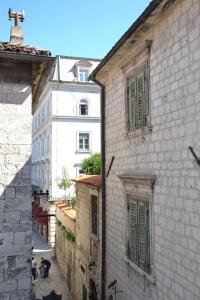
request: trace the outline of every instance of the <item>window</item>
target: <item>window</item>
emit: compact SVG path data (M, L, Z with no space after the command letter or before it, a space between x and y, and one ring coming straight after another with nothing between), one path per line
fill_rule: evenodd
M88 81L89 70L87 69L79 69L79 79L81 82L85 82Z
M88 101L84 99L82 99L81 101L80 99L79 108L79 115L88 115Z
M85 150L89 151L89 133L79 133L79 150Z
M142 269L148 273L150 273L150 249L149 226L149 203L148 199L139 199L129 195L128 198L128 218L129 232L128 253L128 258Z
M136 73L133 77L129 77L127 83L127 87L128 107L128 121L129 131L130 131L141 128L147 126L148 104L147 78L147 68L145 67L144 69L139 72Z
M97 201L97 197L93 195L91 195L91 233L97 236L98 228L98 216Z

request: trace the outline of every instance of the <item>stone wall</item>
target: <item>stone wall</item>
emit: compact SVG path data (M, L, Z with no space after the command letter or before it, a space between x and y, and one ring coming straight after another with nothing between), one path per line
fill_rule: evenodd
M58 264L63 276L65 279L71 294L72 294L73 297L75 294L75 242L71 242L73 241L67 239L65 235L66 233L63 227L63 226L68 230L70 230L73 234L75 237L75 227L76 225L75 220L70 218L58 205L56 208L56 234L55 253ZM68 206L69 210L71 209Z
M96 289L98 297L100 296L100 290L101 286L100 282L101 260L101 219L100 215L101 207L101 194L98 189L94 187L90 187L86 184L76 182L76 189L77 205L76 212L77 210L76 243L77 244L76 251L76 299L82 299L83 287L84 285L86 289L88 297L91 296L91 291L90 284L91 280L95 283ZM98 206L98 235L94 236L91 232L91 195L97 196ZM90 269L89 266L91 262L95 262L95 266Z
M200 53L199 49L200 41L200 29L199 25L200 13L200 2L196 0L177 1L156 20L154 26L140 37L138 42L129 47L130 51L125 57L118 55L116 62L103 81L106 87L106 162L107 168L114 154L115 159L107 181L107 284L117 279L117 288L124 291L119 295L121 300L129 299L138 300L150 299L155 300L197 300L200 296L200 258L199 254L200 240L199 228L200 224L200 169L187 147L192 146L199 157L200 129L199 123L200 117ZM123 185L118 176L128 171L133 172L138 171L143 173L156 175L156 180L152 203L152 212L151 253L153 261L153 271L156 282L154 283L148 280L127 263L126 251L127 205ZM127 135L125 102L126 98L126 77L122 70L122 66L130 63L137 50L138 44L144 40L152 40L152 44L150 56L150 118L153 131L136 137Z
M0 299L11 300L25 300L30 299L31 283L31 247L32 243L31 226L31 128L31 107L32 103L31 88L31 69L28 65L0 62L0 242L0 274Z

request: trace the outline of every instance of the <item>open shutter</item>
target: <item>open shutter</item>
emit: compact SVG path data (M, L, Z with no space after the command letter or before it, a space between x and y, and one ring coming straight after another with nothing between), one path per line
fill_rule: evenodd
M139 128L144 127L146 122L145 109L145 72L144 70L138 74L137 77L137 102L138 106L137 117L137 128Z
M149 213L148 202L144 201L139 201L138 204L138 264L143 270L148 271L149 267Z
M128 81L128 101L129 119L129 130L133 130L135 129L137 124L136 121L137 106L136 91L136 79L134 78L130 78Z
M138 251L137 248L138 248L137 244L138 238L137 213L137 201L132 199L130 200L129 201L129 240L129 256L130 260L138 264L138 258L137 260L138 254L137 256Z

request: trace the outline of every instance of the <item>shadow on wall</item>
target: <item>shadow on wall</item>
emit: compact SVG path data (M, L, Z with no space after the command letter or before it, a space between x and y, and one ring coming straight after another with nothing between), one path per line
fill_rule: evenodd
M4 62L5 63L1 62L0 67L0 88L1 92L0 103L8 104L21 105L31 94L31 87L30 89L32 79L31 76L32 72L31 69L31 65L27 64L17 63L18 62L13 63L9 62L8 63Z
M27 154L20 154L20 149L30 147L27 145L0 145L0 152L4 154L4 164L0 164L0 271L0 296L5 295L5 300L8 295L15 297L20 296L20 299L29 299L31 286L31 259L32 237L32 222L31 199L31 167L30 148ZM13 154L9 154L7 147L14 149ZM18 154L22 161L27 161L23 166L18 158ZM12 279L12 286L9 285ZM15 150L17 146L19 152Z

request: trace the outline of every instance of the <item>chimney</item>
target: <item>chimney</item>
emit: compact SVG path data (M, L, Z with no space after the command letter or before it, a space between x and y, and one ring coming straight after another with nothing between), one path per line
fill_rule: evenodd
M11 26L10 39L10 43L14 45L22 45L23 43L23 30L20 26L19 28L19 21L23 22L24 20L24 15L25 17L24 11L20 11L22 12L20 13L15 12L11 9L10 8L8 12L9 20L14 19L15 19L15 25L13 26Z

